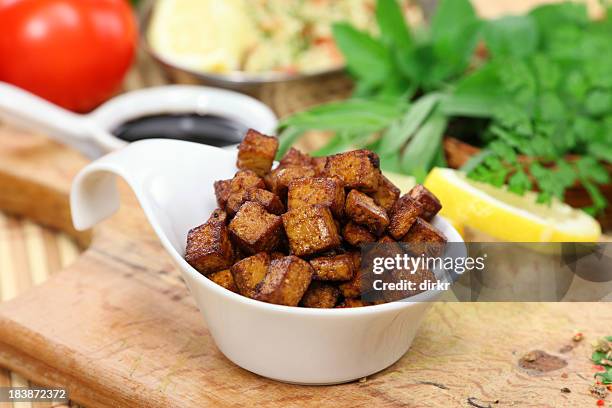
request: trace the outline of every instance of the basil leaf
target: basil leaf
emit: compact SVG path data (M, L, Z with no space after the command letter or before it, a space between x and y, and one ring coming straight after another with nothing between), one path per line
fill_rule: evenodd
M487 48L493 57L505 56L520 57L531 55L535 52L538 46L539 36L537 25L534 17L528 16L509 16L487 22L484 27L483 34Z
M364 80L372 84L379 84L384 82L393 71L393 63L391 53L383 44L364 32L358 30L346 23L335 23L332 28L333 34L335 41L345 58L348 71L360 80Z
M388 154L398 150L411 138L421 125L425 121L440 99L440 95L435 93L424 96L414 103L403 117L393 122L388 129L384 133L381 139L381 143L379 149L379 154Z
M432 163L440 146L443 135L447 125L447 117L438 111L434 111L418 131L404 151L401 160L401 164L402 170L408 174L414 175L421 182L430 169Z

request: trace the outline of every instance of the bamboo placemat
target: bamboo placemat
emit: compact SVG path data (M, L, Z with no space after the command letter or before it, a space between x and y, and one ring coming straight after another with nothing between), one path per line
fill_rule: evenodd
M28 220L10 216L0 212L0 301L7 301L17 296L30 288L43 282L51 275L73 262L78 256L80 251L75 242L65 234L42 227ZM26 387L33 384L19 375L0 368L0 386ZM52 405L51 403L0 403L0 408L24 408L79 407L73 404Z

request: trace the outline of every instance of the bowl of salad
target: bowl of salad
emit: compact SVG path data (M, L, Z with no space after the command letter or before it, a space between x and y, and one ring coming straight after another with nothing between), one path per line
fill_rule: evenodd
M331 81L340 80L344 77L345 61L333 36L333 23L345 22L373 34L377 31L374 0L158 0L148 3L143 13L141 29L144 47L163 68L171 80L183 83L196 83L227 88L261 96L276 87L289 85L326 86ZM417 20L421 18L420 10L413 2L406 1L403 7L406 18Z

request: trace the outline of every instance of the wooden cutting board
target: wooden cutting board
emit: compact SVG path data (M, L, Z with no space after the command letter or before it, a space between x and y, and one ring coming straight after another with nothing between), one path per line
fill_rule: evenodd
M247 372L228 361L215 346L205 324L178 273L151 230L133 195L121 185L122 208L114 217L87 234L77 234L70 226L68 196L71 179L87 161L78 154L45 139L0 128L0 209L33 218L36 222L66 230L88 248L78 261L42 285L9 302L0 305L0 365L43 385L68 387L73 400L91 407L120 407L289 406L309 405L443 407L462 406L507 406L560 407L595 406L595 400L589 395L594 369L589 360L591 339L612 334L612 304L435 304L429 312L410 351L395 366L361 381L337 386L297 386L272 381ZM534 376L517 367L518 358L535 348L559 355L569 363L566 368ZM571 351L560 355L559 349L568 343L577 329L587 337ZM572 393L560 392L566 386Z

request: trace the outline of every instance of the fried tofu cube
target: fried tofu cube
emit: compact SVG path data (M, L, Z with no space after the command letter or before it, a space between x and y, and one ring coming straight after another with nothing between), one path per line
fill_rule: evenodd
M346 298L361 298L362 294L366 294L372 291L373 276L370 270L361 267L361 256L360 252L353 252L349 254L352 255L355 272L352 279L342 283L338 286L342 295Z
M350 221L343 227L342 231L342 235L345 241L351 245L357 247L361 246L365 244L371 243L376 241L376 237L366 228L355 223Z
M297 306L299 302L308 288L311 282L313 272L311 266L305 261L295 256L288 256L283 258L271 261L267 274L257 288L255 298L270 303L291 306Z
M365 226L374 234L380 236L385 230L389 224L389 219L384 209L376 204L372 198L357 190L351 190L347 196L345 206L345 214L356 223Z
M338 178L304 178L291 181L288 187L288 193L287 206L289 210L306 206L315 205L324 205L330 208L333 214L338 217L342 216L345 200L345 194L342 181Z
M340 254L342 255L328 256L323 256L312 259L310 263L314 271L313 278L314 280L335 281L346 281L352 279L355 271L353 259L351 254Z
M265 189L266 186L263 179L254 172L250 170L239 170L235 175L230 181L230 194L239 192L246 191L251 188L258 188Z
M300 305L304 307L317 308L333 308L336 304L340 295L338 288L332 285L320 282L313 281L301 299Z
M336 308L350 308L363 307L368 305L360 299L349 298L345 298L341 303L336 306Z
M294 255L301 256L311 255L333 249L339 246L341 243L336 224L328 207L319 205L303 207L291 210L282 215L283 222L286 234L288 238L291 251Z
M263 176L270 171L278 148L278 139L275 137L264 135L250 128L238 148L237 168L244 170L249 170L254 171L258 176Z
M443 255L447 240L443 233L426 221L421 218L417 218L407 234L400 240L408 244L408 250L412 253L418 255L424 254L433 257L437 257Z
M285 207L277 195L267 190L259 188L250 188L244 192L231 194L226 206L227 211L230 215L234 215L245 202L250 201L260 203L266 210L266 211L272 214L279 215L285 212Z
M430 191L422 185L419 184L412 188L408 194L412 198L421 205L422 211L421 216L424 220L429 221L441 210L442 206L440 202L436 196Z
M277 195L284 201L287 197L288 185L294 180L305 178L310 178L316 176L313 167L301 166L289 166L287 167L279 167L275 169L266 176L265 179L268 189Z
M375 192L378 188L380 173L378 156L373 152L366 150L356 150L329 156L326 163L324 173L328 177L338 176L344 183L347 188L356 189L366 192Z
M422 212L422 206L407 194L397 200L397 201L390 212L390 222L388 227L388 231L391 236L396 239L401 239L409 230Z
M217 203L220 208L225 208L228 198L231 192L231 180L220 180L214 182L214 187L215 195Z
M400 190L387 178L381 173L379 177L379 182L377 190L372 194L372 196L375 202L386 211L389 212L395 203L398 199L400 195Z
M352 279L346 282L341 283L338 287L342 295L346 298L360 298L362 294L362 279L363 275L360 270L356 270Z
M253 254L266 251L272 251L280 242L282 231L282 224L281 217L268 213L261 204L249 201L243 204L238 212L229 224L229 228L232 239L240 248L248 254Z
M245 201L245 194L250 189L265 189L265 185L264 180L251 170L242 170L237 172L233 179L230 180L229 192L226 199L225 210L232 216L238 211L240 207Z
M251 201L260 203L270 214L280 215L285 212L285 208L278 196L271 192L263 189L256 188L252 188L247 191L245 197L246 201Z
M228 233L228 229L224 221L217 219L210 219L206 223L195 228L189 231L187 241L185 258L188 263L201 273L205 275L225 269L229 268L233 261L234 253L231 241Z
M399 301L426 291L420 288L420 284L427 280L432 281L436 281L435 275L430 271L424 268L422 268L411 274L411 271L404 269L400 269L391 271L385 275L385 279L386 283L400 283L403 281L412 282L415 286L415 290L405 289L398 290L398 289L391 290L391 289L382 291L382 297L386 302Z
M225 208L229 216L234 216L238 212L240 208L246 201L246 191L238 191L229 195Z
M254 298L256 291L257 285L262 281L266 274L271 261L269 255L263 251L257 254L243 259L232 266L230 270L239 293L250 298Z
M234 279L229 269L226 269L221 271L215 272L207 276L211 280L221 286L233 292L238 293L238 289L234 281Z
M312 158L307 154L303 153L297 149L291 147L287 153L283 157L279 163L279 167L298 166L312 166Z
M312 158L312 164L314 168L316 176L320 177L324 175L325 169L327 162L327 156L322 156L324 157L316 157Z

